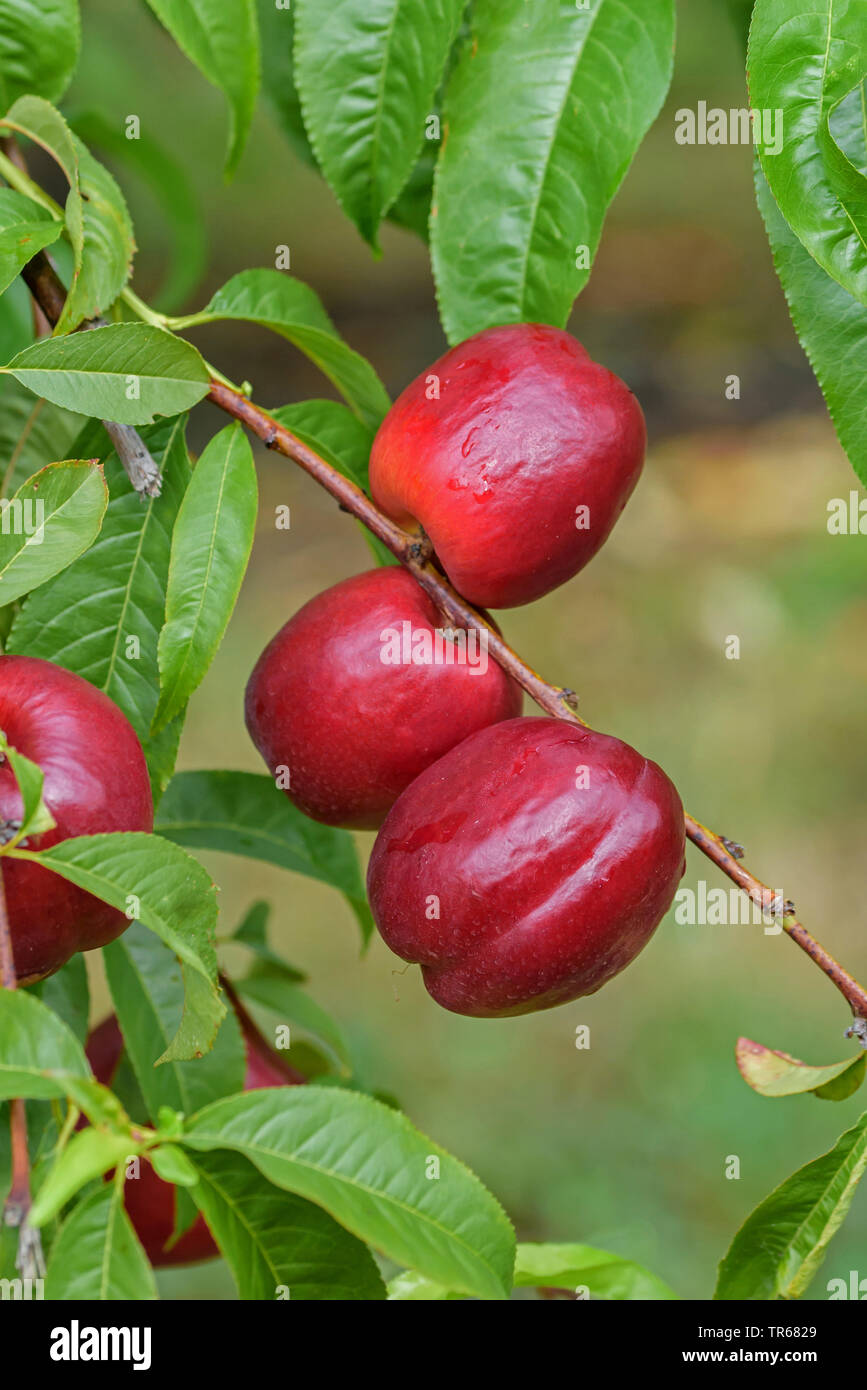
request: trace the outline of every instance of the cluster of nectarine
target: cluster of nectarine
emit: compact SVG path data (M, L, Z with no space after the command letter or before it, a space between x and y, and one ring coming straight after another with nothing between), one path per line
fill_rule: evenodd
M663 771L622 742L555 719L520 718L521 692L496 663L482 660L475 634L445 628L432 602L408 571L386 568L342 582L307 603L270 642L251 675L246 694L247 728L278 783L303 812L327 824L379 830L368 872L369 898L379 931L396 954L421 965L428 991L445 1008L475 1016L505 1016L549 1007L594 991L635 958L670 905L684 865L684 817L677 793ZM496 608L520 605L544 595L578 572L602 546L638 480L646 447L643 414L630 390L565 332L538 324L489 329L449 352L406 389L385 418L372 447L369 478L374 501L409 531L424 530L449 581L473 605Z
M419 963L431 995L451 1010L478 1016L509 1015L547 1007L595 990L630 961L648 939L673 897L683 867L684 829L678 794L660 769L618 740L554 719L520 718L521 690L487 654L480 632L444 628L433 603L408 571L389 566L339 583L304 606L270 642L251 675L246 694L246 724L274 777L301 811L327 824L379 830L367 875L373 914L385 941L405 959ZM645 433L642 412L630 390L565 332L541 325L515 325L486 331L448 353L406 389L385 418L372 447L370 476L372 497L395 520L430 537L438 563L458 591L476 605L513 606L534 600L572 577L601 547L634 487L643 463ZM57 826L37 837L40 849L71 835L151 828L153 811L147 769L135 731L108 698L79 677L35 658L0 656L0 723L11 745L43 768L45 799ZM7 859L4 875L16 969L23 984L54 972L75 952L106 944L126 927L124 915L37 864ZM0 766L0 832L10 837L21 823L22 799L9 764Z
M480 1017L508 1016L550 1007L594 991L635 958L669 907L684 866L684 821L678 794L661 769L619 740L555 718L521 718L521 689L487 654L481 631L445 628L433 603L408 570L387 567L346 580L310 601L277 634L255 666L246 691L246 726L277 782L304 813L329 825L378 830L368 872L370 902L380 933L397 954L420 965L430 995L449 1010ZM397 523L430 539L440 568L466 600L482 608L511 607L538 599L577 573L602 546L639 478L646 443L643 416L633 394L565 332L535 324L486 330L446 355L406 389L388 413L374 441L369 472L373 498ZM10 745L40 766L54 829L33 836L33 848L46 848L71 835L152 829L153 807L146 763L135 731L112 701L82 678L37 658L1 656L0 723ZM122 913L32 861L6 859L4 881L15 967L21 984L33 983L57 970L73 953L107 944L129 924ZM129 1212L154 1263L181 1262L214 1254L213 1241L201 1219L173 1246L174 1194L148 1167L126 1194ZM300 1083L242 1017L249 1088ZM88 1049L98 1078L111 1081L123 1046L117 1023L111 1019L93 1034ZM0 761L0 836L10 840L22 826L23 801L11 767Z

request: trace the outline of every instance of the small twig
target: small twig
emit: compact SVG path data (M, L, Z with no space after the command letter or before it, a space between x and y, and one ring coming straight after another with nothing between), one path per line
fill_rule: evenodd
M104 420L103 425L127 474L135 489L141 496L154 498L160 495L162 481L159 467L138 432L131 426Z

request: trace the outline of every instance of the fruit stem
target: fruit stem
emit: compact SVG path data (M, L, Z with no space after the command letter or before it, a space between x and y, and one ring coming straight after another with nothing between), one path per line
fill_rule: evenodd
M433 549L427 536L406 532L381 511L363 491L252 400L217 374L211 377L208 399L246 427L266 445L300 466L336 499L342 508L363 523L413 575L444 616L459 626L484 633L489 653L547 714L590 728L577 712L575 692L546 682L504 641L491 623L456 592L433 563ZM852 1009L854 1020L847 1033L867 1049L867 992L807 931L787 905L780 922L784 930L832 981ZM740 846L709 830L685 812L685 828L688 839L754 901L766 908L775 895L740 862ZM66 293L47 257L43 258L51 275L31 273L39 255L21 273L46 316L56 322L57 296Z

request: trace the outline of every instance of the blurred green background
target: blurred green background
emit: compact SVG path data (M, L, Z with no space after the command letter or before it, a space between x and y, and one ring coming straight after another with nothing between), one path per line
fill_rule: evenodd
M579 690L585 719L634 743L666 767L696 817L747 846L749 865L794 899L805 923L857 974L867 975L863 892L867 604L862 541L827 535L827 502L857 486L792 331L753 198L750 148L676 145L673 113L680 106L745 104L742 51L724 0L682 3L675 87L611 211L595 270L570 325L589 351L627 379L647 411L651 445L645 476L605 551L573 582L535 605L502 615L505 634L538 671ZM360 960L356 928L341 898L318 884L242 860L212 856L227 930L256 896L270 899L278 944L312 975L311 992L343 1023L367 1082L394 1093L417 1124L471 1165L504 1202L524 1240L585 1240L645 1262L686 1298L707 1298L735 1227L768 1191L855 1121L863 1101L762 1100L743 1084L733 1062L740 1033L819 1064L847 1056L845 1004L792 942L751 927L676 926L670 914L642 957L598 996L518 1021L469 1021L438 1010L417 975L378 943ZM202 285L181 309L195 309L236 270L273 263L276 245L290 245L293 272L317 289L343 335L374 362L393 395L443 350L426 250L411 234L385 228L383 260L375 263L321 180L301 165L264 109L234 184L223 184L224 106L136 0L84 0L84 56L68 106L102 111L119 130L130 113L180 160L206 215L209 249ZM360 532L300 470L261 451L261 524L248 578L224 645L190 709L180 766L260 768L241 719L244 681L266 640L308 597L371 564ZM270 406L330 393L328 385L288 344L257 329L223 325L194 334L208 356ZM125 180L141 247L134 286L146 298L158 291L169 245L160 207L144 184ZM863 1191L811 1290L820 1299L831 1276L866 1275L867 1194ZM171 1297L232 1297L229 1275L217 1264L165 1275L162 1292ZM708 862L690 849L685 885L728 886ZM211 407L198 409L192 439L198 447L225 422ZM292 531L274 530L274 506L291 505ZM725 400L725 378L741 377L741 400ZM740 661L724 658L727 635L741 637ZM577 1025L591 1026L591 1049L575 1049ZM740 1158L740 1180L724 1177L729 1155Z

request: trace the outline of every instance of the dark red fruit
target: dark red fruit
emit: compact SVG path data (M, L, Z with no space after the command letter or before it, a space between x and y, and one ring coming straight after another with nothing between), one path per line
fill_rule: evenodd
M439 646L441 661L404 661L403 656L424 657L426 642L435 656L436 634L449 626L412 576L403 569L388 566L342 581L310 601L282 628L261 656L248 682L245 708L248 731L272 773L290 781L285 790L295 805L318 822L355 828L377 828L399 795L419 773L471 733L521 712L521 691L486 652L470 646L478 668L459 662L460 648L446 642ZM416 634L415 648L410 639L404 651L404 634ZM400 657L396 663L382 661L384 655Z
M525 604L553 590L583 568L604 543L637 482L643 463L646 440L644 417L634 396L618 377L594 361L570 334L542 324L519 324L485 330L445 354L405 390L385 418L373 443L369 480L374 501L403 526L421 523L453 585L474 605L495 609Z
M124 1188L124 1204L133 1226L152 1265L156 1268L190 1264L217 1257L219 1251L202 1216L198 1216L193 1224L174 1245L169 1246L175 1226L176 1188L159 1178L146 1158L141 1158L138 1179L127 1178ZM304 1084L305 1078L270 1049L247 1015L241 1009L239 1013L247 1058L244 1091L276 1086ZM97 1027L88 1038L86 1053L96 1079L106 1085L111 1085L124 1050L123 1039L116 1018L113 1014Z
M117 831L151 831L153 824L152 798L145 757L133 728L115 704L89 682L49 662L22 656L0 656L0 723L10 746L40 766L44 775L44 799L57 824L54 829L28 841L27 849L44 849L70 837ZM127 916L43 867L7 857L3 869L15 965L20 984L32 983L54 972L76 952L92 950L114 940L130 925ZM0 768L0 829L7 840L21 824L22 802L11 767L6 761Z
M679 794L661 769L622 741L555 719L522 717L476 733L425 771L398 800L378 835L369 865L368 886L375 921L387 944L403 959L420 964L428 992L446 1009L477 1017L509 1016L545 1009L594 992L632 961L650 937L669 906L684 869L684 819Z

